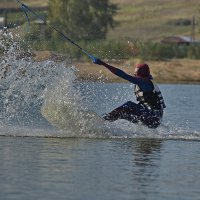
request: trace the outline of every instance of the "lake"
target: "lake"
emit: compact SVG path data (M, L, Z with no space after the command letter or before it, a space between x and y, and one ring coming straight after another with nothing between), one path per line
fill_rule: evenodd
M54 84L43 93L37 93L35 101L32 93L41 90L37 81L37 90L33 87L27 91L28 84L15 84L14 93L2 92L2 102L0 137L0 199L4 200L11 199L23 200L28 199L58 199L79 200L90 199L97 200L118 199L131 200L135 199L162 200L168 199L173 200L199 200L200 192L199 188L200 182L200 127L199 123L200 115L200 109L199 105L200 99L200 85L159 84L167 106L164 115L163 124L157 129L149 129L140 125L132 124L124 120L119 120L113 123L103 122L100 116L128 100L134 101L133 86L129 84L103 83L80 83L72 84L71 77L67 79L65 74L65 79ZM20 99L24 94L28 94L24 100ZM17 85L23 94L16 91Z

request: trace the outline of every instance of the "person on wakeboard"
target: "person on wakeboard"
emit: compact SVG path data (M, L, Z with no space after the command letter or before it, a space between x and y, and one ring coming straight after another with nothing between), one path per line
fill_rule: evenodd
M152 82L152 76L150 73L150 69L148 65L144 63L136 65L135 69L134 76L128 74L123 71L104 62L95 57L94 64L103 65L114 74L121 78L126 80L136 85L134 90L138 103L136 103L129 101L107 114L103 117L104 119L112 122L120 119L124 119L129 121L133 123L137 123L140 122L150 128L157 128L160 124L162 120L163 116L163 111L166 106L165 105L163 97L157 85Z

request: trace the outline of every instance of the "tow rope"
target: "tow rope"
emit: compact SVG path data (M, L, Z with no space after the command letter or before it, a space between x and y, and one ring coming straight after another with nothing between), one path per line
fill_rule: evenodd
M20 5L22 9L25 14L26 18L28 22L28 26L30 26L30 21L28 16L28 12L29 12L37 18L44 22L47 25L52 29L59 33L60 35L70 43L77 47L78 48L84 53L94 62L96 61L96 58L80 46L77 44L67 36L61 31L57 28L47 23L47 21L42 17L31 9L26 5L19 0L16 0Z

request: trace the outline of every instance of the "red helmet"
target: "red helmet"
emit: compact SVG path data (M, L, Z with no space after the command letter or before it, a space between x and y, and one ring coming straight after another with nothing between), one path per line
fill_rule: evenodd
M150 72L149 66L147 64L143 63L144 64L140 64L136 65L135 71L134 75L138 77L145 78L151 77Z

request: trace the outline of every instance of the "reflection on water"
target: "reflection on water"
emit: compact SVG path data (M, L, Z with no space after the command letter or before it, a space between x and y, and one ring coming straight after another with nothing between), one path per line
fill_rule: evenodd
M199 195L200 173L199 169L200 157L199 142L189 142L171 141L155 139L89 139L73 138L69 139L27 138L1 137L0 144L0 159L2 164L0 166L0 199L28 199L30 200L40 198L49 200L58 198L63 199L89 199L99 200L114 199L169 199L184 199L184 196L192 195L194 199L198 199Z
M130 164L130 187L134 188L134 194L136 194L137 198L135 199L142 199L146 198L148 194L153 192L153 195L156 195L157 193L154 187L157 181L157 177L159 176L159 171L161 156L162 140L156 139L148 139L143 138L145 139L140 139L128 140L123 142L123 148L126 148L130 154L132 158L132 160ZM130 198L131 200L131 196L130 194Z

